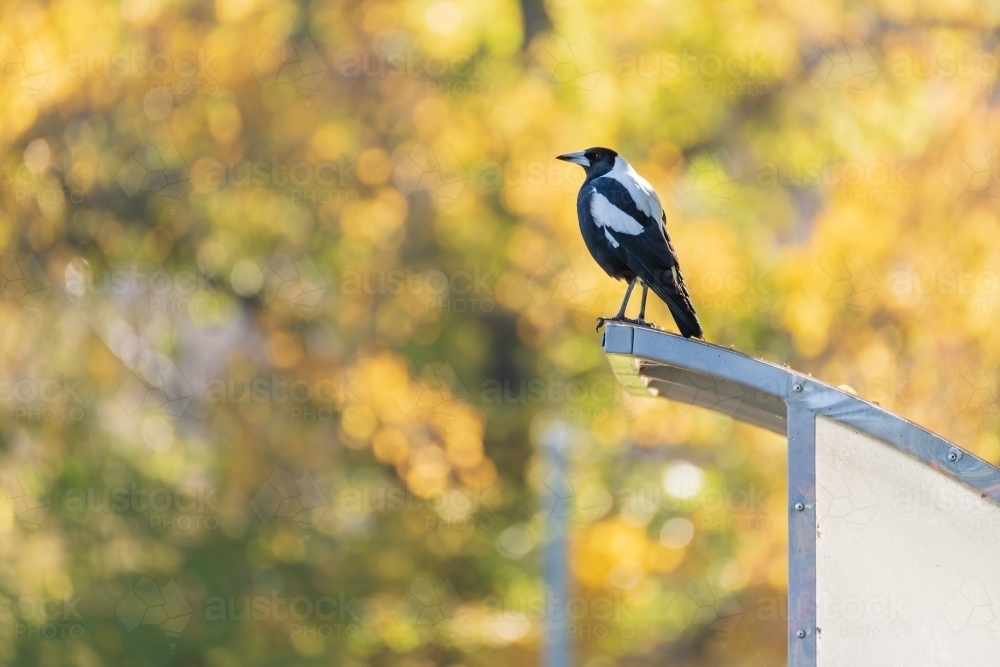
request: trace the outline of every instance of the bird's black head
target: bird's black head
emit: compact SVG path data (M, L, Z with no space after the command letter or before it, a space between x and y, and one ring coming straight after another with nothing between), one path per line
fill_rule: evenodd
M582 165L587 173L587 181L605 174L613 168L618 154L614 150L601 147L593 147L585 150L557 156L558 159Z

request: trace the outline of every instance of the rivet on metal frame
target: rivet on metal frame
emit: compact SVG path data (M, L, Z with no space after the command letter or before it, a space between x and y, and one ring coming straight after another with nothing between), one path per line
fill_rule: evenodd
M952 463L956 463L961 459L963 455L962 451L952 446L947 455L947 460Z

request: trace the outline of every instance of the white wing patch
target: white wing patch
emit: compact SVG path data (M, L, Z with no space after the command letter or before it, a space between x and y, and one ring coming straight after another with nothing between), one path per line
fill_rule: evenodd
M636 235L642 233L644 229L640 223L617 207L612 204L605 196L595 191L591 200L591 213L597 225L623 234Z
M638 209L648 215L656 222L660 222L663 214L662 205L654 189L643 177L638 174L626 160L619 155L615 161L615 165L612 170L599 178L610 178L619 182L627 189Z
M604 230L605 238L611 243L614 248L618 248L619 244L615 238L611 234L605 226Z

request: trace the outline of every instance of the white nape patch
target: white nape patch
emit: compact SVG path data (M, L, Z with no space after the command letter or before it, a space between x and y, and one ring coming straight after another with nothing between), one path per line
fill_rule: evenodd
M611 234L605 226L604 230L605 238L611 243L614 248L618 248L619 244L615 238Z
M640 176L624 158L619 155L615 160L615 167L599 178L610 178L619 182L627 189L639 210L645 213L657 222L661 221L663 214L662 205L654 189L644 178Z
M638 221L614 205L603 195L595 191L591 200L591 213L596 224L601 227L609 228L614 231L631 235L639 235L644 229Z

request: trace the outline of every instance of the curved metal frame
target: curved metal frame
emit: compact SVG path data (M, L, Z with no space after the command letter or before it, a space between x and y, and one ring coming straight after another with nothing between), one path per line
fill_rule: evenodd
M816 536L815 423L819 414L865 433L912 456L927 465L975 489L1000 504L1000 470L959 447L917 425L870 402L795 371L718 346L653 329L621 323L608 323L603 346L616 376L627 391L638 396L656 396L704 407L787 436L789 500L788 667L816 667Z

